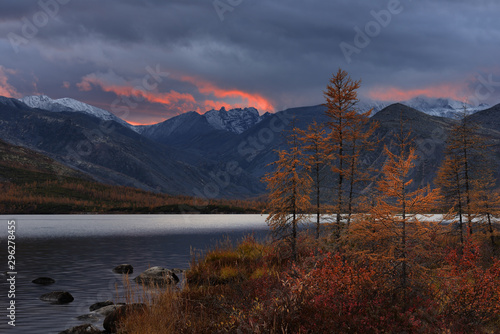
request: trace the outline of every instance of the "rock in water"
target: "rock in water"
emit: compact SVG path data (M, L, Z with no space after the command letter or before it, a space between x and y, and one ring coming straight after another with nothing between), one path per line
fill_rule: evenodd
M161 267L155 266L157 267L152 267L148 269L135 278L134 281L139 284L164 286L167 285L174 285L178 283L179 279L173 271Z
M91 305L91 312L77 317L78 320L83 321L87 321L94 322L98 321L98 320L106 317L113 312L118 309L126 305L127 304L123 304L119 303L121 304L112 304L100 307L96 309L94 309Z
M54 291L49 293L43 294L40 298L41 300L53 303L60 304L64 304L72 302L74 298L69 292L63 291Z
M76 326L61 332L58 334L98 334L102 333L102 331L90 324L86 324L82 325Z
M115 304L111 301L108 300L103 302L98 302L93 304L89 307L89 311L91 311L91 312L106 306L113 305Z
M55 280L51 278L47 277L40 277L33 280L32 283L36 284L45 285L49 285L55 283Z
M110 305L100 308L93 312L94 313L104 317L108 316L111 313L117 309L121 307L125 306L125 304L119 304L115 305Z
M133 266L129 264L123 264L116 266L113 270L113 272L120 274L132 274L133 272Z

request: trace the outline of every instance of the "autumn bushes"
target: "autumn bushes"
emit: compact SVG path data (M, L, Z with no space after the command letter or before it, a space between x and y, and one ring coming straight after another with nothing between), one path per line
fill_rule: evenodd
M406 286L401 285L398 261L371 257L344 247L335 251L327 239L317 240L311 236L300 234L297 243L297 261L291 261L290 246L283 242L258 242L250 237L235 245L227 241L193 260L191 268L186 274L186 285L180 290L166 289L156 296L146 313L133 316L122 325L122 333L320 333L495 333L500 326L500 261L487 257L479 242L468 241L463 248L450 248L444 239L437 239L433 249L426 257L413 258L413 265L409 267Z
M500 325L500 261L496 259L485 261L483 257L482 250L477 243L467 241L462 249L453 249L448 251L442 265L428 274L428 284L432 299L437 307L436 311L439 316L441 326L452 333L496 333Z
M399 278L399 268L391 261L375 261L370 259L339 253L329 253L321 255L292 267L282 274L279 289L273 290L270 297L258 300L265 310L266 318L261 314L257 319L263 319L267 323L278 324L272 330L283 330L287 333L482 333L489 332L494 333L500 324L500 314L499 305L500 289L499 263L496 259L492 264L484 266L481 263L478 248L471 246L464 249L462 256L455 251L451 251L445 256L446 250L436 255L439 268L432 269L410 270L406 287L401 286ZM281 316L283 308L287 317Z

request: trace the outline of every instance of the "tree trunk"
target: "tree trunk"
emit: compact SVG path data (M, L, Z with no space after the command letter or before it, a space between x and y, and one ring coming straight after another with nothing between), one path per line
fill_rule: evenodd
M319 239L320 233L320 191L319 168L319 164L316 164L316 239Z
M356 154L355 151L355 143L354 141L353 154L351 162L351 166L349 187L348 206L348 212L347 223L346 228L349 229L352 213L353 192L354 186L354 178L355 170L356 160L354 156Z
M458 207L459 223L460 237L461 249L462 249L464 244L463 229L463 218L462 205L460 193L458 195Z
M463 146L464 145L463 149L464 157L464 170L465 176L464 174L465 181L466 203L467 214L468 224L468 231L469 235L472 235L473 231L472 230L472 221L470 205L470 199L469 178L469 172L467 152L467 141L464 134Z
M490 239L492 248L493 256L497 255L496 254L496 247L494 235L494 232L491 219L491 215L488 211L487 215L489 231L490 235Z
M461 253L463 248L464 243L463 230L463 222L462 203L460 185L460 177L458 173L456 173L456 187L458 202L458 209L459 223L460 237Z
M336 236L338 240L340 237L342 224L341 220L342 200L342 196L343 174L343 151L342 132L340 131L339 163L339 177L338 181L337 204L337 213L336 217L337 227L337 231ZM341 127L341 118L339 121Z
M402 229L402 238L401 243L402 253L401 251L402 265L401 281L403 292L403 301L404 309L406 312L406 304L407 306L406 300L407 278L407 264L406 257L407 259L406 248L406 194L405 183L403 178L402 189Z

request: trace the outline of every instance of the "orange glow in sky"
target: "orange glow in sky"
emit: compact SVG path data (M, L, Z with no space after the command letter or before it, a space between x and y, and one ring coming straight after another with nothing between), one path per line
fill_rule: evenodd
M96 75L92 75L85 76L77 86L81 91L88 91L92 90L94 86L99 86L104 92L111 92L119 96L134 97L134 102L139 102L143 99L151 103L156 103L163 104L168 110L176 112L179 114L191 111L195 111L201 114L211 109L220 109L222 106L228 109L250 107L254 107L261 111L274 111L274 107L269 100L258 94L254 94L236 89L223 89L208 81L188 76L170 76L176 80L189 83L195 86L199 93L207 97L197 100L191 93L182 93L172 90L168 92L160 92L153 90L136 89L132 84L124 81L118 84L112 83ZM144 124L139 122L128 122L134 125L139 125ZM166 120L164 118L160 118L158 122Z
M254 107L261 111L274 111L274 107L270 101L258 94L254 94L235 89L222 89L207 81L198 78L187 76L181 76L180 81L188 82L196 86L200 93L207 95L212 95L217 98L223 99L228 98L234 98L241 99L242 103L232 104L223 103L223 101L216 101L206 100L204 105L216 109L220 109L216 106L220 106L224 105L230 108L235 107Z
M367 95L372 99L382 101L403 101L411 99L418 96L426 96L432 98L451 98L457 100L463 100L465 96L463 84L451 84L447 83L423 88L405 90L395 87L379 87L371 89Z
M126 122L134 126L147 125L153 125L158 123L159 122L154 122L148 123L138 122L128 121Z
M77 85L81 90L88 91L92 89L91 83L102 88L101 89L106 92L112 92L118 95L131 97L134 96L138 98L142 98L152 103L171 104L183 100L195 103L196 102L194 98L191 94L177 92L172 90L169 92L162 92L164 93L136 89L128 85L110 85L99 78L94 76L84 78L84 80Z
M18 93L15 88L11 86L8 82L8 74L16 74L15 70L8 69L0 65L0 96L4 96L10 98L17 98L22 96Z

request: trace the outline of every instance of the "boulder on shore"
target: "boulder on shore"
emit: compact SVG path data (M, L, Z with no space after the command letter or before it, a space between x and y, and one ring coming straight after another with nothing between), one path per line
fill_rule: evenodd
M72 302L74 298L69 292L63 291L54 291L42 295L40 298L43 301L45 301L58 304L64 304Z
M91 311L90 313L82 315L77 317L78 320L85 321L95 322L101 319L106 317L114 311L121 307L125 306L127 304L118 303L120 304L112 304L100 307Z
M133 272L133 266L129 264L123 264L116 266L113 270L113 272L120 274L132 274Z
M76 326L61 332L58 334L98 334L102 333L102 331L94 326L90 324L84 324L82 325Z
M104 319L103 326L106 331L110 333L116 333L118 327L121 322L128 316L134 313L143 312L147 309L145 304L135 303L137 304L129 304L121 306L112 312Z
M98 302L93 304L89 307L89 311L91 311L91 312L106 306L113 305L115 304L111 301L108 300L103 302Z
M148 269L136 277L134 280L136 283L146 285L156 285L161 286L170 285L174 285L178 283L179 279L175 273L171 270L156 266L157 267L152 267Z
M98 309L93 312L94 313L104 317L108 316L111 313L117 309L126 305L127 304L112 304L114 305L109 305Z
M39 277L33 280L32 279L32 283L42 285L49 285L55 283L55 280L51 278L47 277Z

